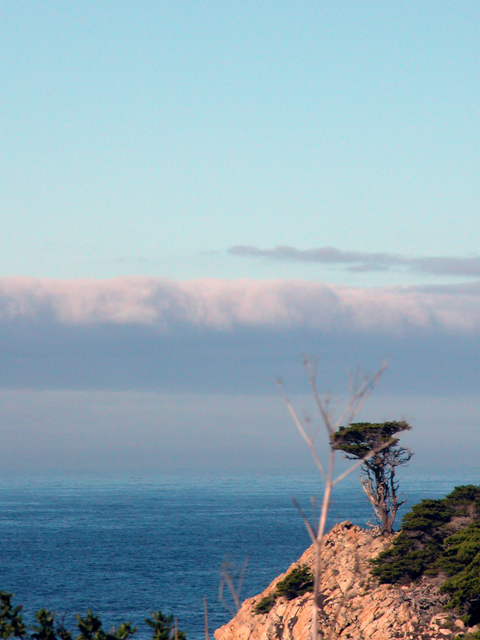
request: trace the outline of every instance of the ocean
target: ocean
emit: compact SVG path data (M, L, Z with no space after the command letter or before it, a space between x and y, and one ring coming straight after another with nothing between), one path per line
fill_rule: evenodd
M152 612L160 610L177 618L179 629L186 631L188 640L204 638L203 597L207 599L210 633L232 617L233 603L226 592L223 604L218 598L222 563L228 562L233 574L246 568L240 596L242 600L258 593L300 556L310 543L304 524L292 502L294 496L309 516L316 516L321 495L321 480L313 473L192 473L138 475L0 476L0 589L14 594L14 603L23 605L26 622L32 624L35 610L48 607L73 630L76 613L84 615L89 607L100 616L106 630L126 620L138 626L136 637L141 639L151 636L143 620ZM479 483L478 475L473 471L432 474L411 474L407 470L403 473L402 488L409 507L426 497L441 498L459 484ZM375 520L355 472L335 488L329 515L329 526L346 519L363 526Z

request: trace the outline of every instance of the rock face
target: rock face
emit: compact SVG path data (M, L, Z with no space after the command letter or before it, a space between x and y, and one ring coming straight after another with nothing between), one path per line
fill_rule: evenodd
M442 610L446 600L439 592L440 579L424 578L419 584L404 586L380 585L370 574L369 560L391 545L391 538L379 537L375 531L366 531L347 522L335 526L325 538L322 554L322 575L320 589L321 608L319 638L386 640L397 638L420 640L448 639L467 631L456 615ZM273 595L279 582L297 566L314 566L314 550L312 545L288 570L273 581L263 593L245 601L235 618L215 632L215 640L310 640L312 633L311 617L313 595L309 593L291 600L279 596L269 613L257 614L254 607L264 598Z

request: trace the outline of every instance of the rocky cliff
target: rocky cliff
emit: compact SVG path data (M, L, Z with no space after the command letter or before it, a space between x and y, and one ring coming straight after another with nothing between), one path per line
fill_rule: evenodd
M369 560L391 545L391 538L379 537L375 531L366 531L347 522L335 526L325 538L322 554L322 574L320 590L321 609L320 622L320 638L388 640L395 638L418 640L448 639L469 632L476 632L477 628L465 629L463 623L453 613L444 611L445 597L439 593L439 580L435 578L423 578L419 583L405 586L380 585L370 574ZM307 594L289 600L285 597L277 597L269 613L257 613L256 608L262 599L274 597L278 583L297 567L307 566L312 568L314 563L313 545L283 574L274 580L263 593L245 601L235 618L215 632L215 640L309 640L311 636L312 593Z

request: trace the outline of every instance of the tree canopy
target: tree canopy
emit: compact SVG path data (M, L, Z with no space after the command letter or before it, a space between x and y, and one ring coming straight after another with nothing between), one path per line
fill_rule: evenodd
M397 433L404 431L411 430L412 427L405 421L398 422L394 422L374 423L363 422L351 424L349 427L340 427L331 437L331 443L334 449L341 450L353 457L355 459L361 459L376 449L388 444L388 448L392 448L396 446L400 439L392 437Z

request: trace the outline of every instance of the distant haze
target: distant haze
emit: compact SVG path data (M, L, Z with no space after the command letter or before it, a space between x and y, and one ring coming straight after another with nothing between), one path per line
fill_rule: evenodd
M478 431L479 338L480 310L476 285L377 289L328 286L321 283L200 281L180 282L141 278L125 278L109 281L58 281L27 279L0 280L1 387L2 469L162 469L215 467L254 468L309 467L308 454L289 417L275 381L282 379L284 390L296 400L298 411L316 417L302 363L306 354L319 361L318 388L344 399L348 398L348 367L353 374L357 365L373 374L385 361L389 366L359 420L408 419L416 429L407 436L421 463L457 465L472 457Z

